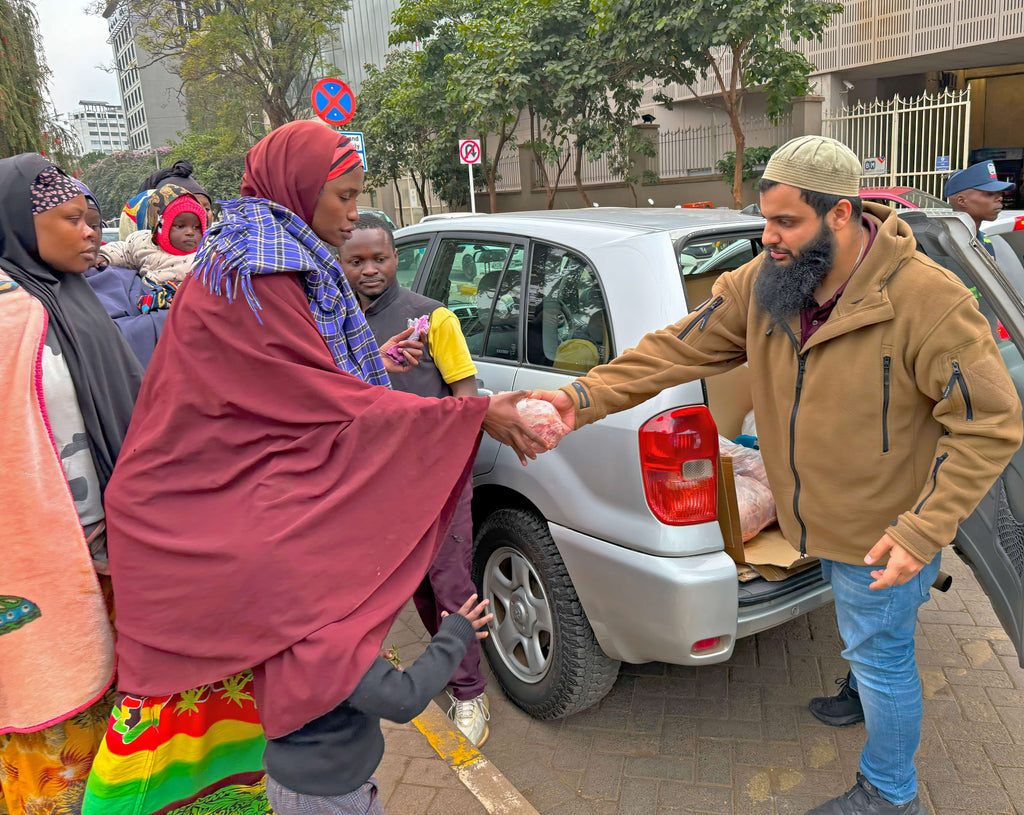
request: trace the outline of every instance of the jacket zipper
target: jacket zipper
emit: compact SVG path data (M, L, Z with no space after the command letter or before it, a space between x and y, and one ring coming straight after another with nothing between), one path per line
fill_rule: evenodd
M965 400L966 412L966 421L973 421L973 409L967 385L966 380L957 361L952 361L952 367L953 373L943 393L943 399L948 399L954 387L958 384Z
M889 443L887 421L887 415L890 399L890 384L891 356L885 356L883 359L883 397L882 420L882 453L888 452L889 448Z
M723 296L718 296L712 300L678 336L678 339L682 340L688 335L693 328L697 327L703 332L711 315L724 301Z
M801 482L795 461L795 430L797 415L799 407L806 364L806 353L798 355L798 374L795 392L795 399L791 414L790 429L790 463L794 478L794 488L793 503L794 513L800 525L801 530L800 549L801 558L806 555L806 546L807 530L799 510L799 501L801 489Z
M919 514L927 501L935 491L937 484L937 476L939 469L944 461L948 458L949 453L942 453L936 460L931 477L932 485L931 489L914 510L914 514Z

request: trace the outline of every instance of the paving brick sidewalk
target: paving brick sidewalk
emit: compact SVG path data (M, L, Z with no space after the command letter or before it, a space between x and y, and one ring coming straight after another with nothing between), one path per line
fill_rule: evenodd
M863 725L838 729L819 724L805 708L809 697L835 692L834 680L846 672L833 610L827 607L766 634L740 641L730 662L698 669L657 663L623 667L614 689L598 707L561 721L536 722L506 700L493 679L488 690L492 710L490 738L481 750L543 815L652 815L718 813L730 815L802 815L813 806L851 787L864 739ZM955 577L949 594L936 593L921 611L917 636L918 662L924 685L924 727L918 766L922 797L935 815L1024 814L1024 671L970 570L948 551L942 567ZM428 640L410 606L393 629L394 641L411 660ZM451 788L437 785L426 809L392 807L394 813L472 815L480 810L450 804L439 794ZM393 797L416 785L411 759L398 778Z

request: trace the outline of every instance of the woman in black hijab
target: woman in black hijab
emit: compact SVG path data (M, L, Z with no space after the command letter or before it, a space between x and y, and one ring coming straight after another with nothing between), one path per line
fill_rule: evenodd
M86 777L106 727L111 697L106 693L113 679L113 641L101 575L107 573L102 496L122 444L142 377L141 366L82 275L96 260L85 196L62 171L37 153L0 160L0 415L5 419L5 438L0 447L0 489L5 496L0 527L0 773L0 801L11 815L32 811L79 812Z

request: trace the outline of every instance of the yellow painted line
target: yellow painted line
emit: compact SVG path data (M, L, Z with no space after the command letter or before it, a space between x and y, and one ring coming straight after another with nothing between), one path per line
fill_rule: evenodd
M431 702L425 711L413 720L416 727L427 739L435 751L449 766L490 815L539 815L535 809L519 792L454 726L452 722L435 702Z

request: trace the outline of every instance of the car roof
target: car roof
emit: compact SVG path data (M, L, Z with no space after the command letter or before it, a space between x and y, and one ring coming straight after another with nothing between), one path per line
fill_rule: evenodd
M586 208L469 215L455 219L437 220L405 227L395 233L398 238L422 233L480 231L546 238L557 241L570 230L576 239L595 245L632 236L666 232L681 233L727 227L735 229L750 228L761 229L764 219L729 209L594 207Z
M890 187L862 187L860 191L862 197L866 197L871 193L877 193L895 195L901 195L908 192L916 190L917 188L906 186L892 186Z

